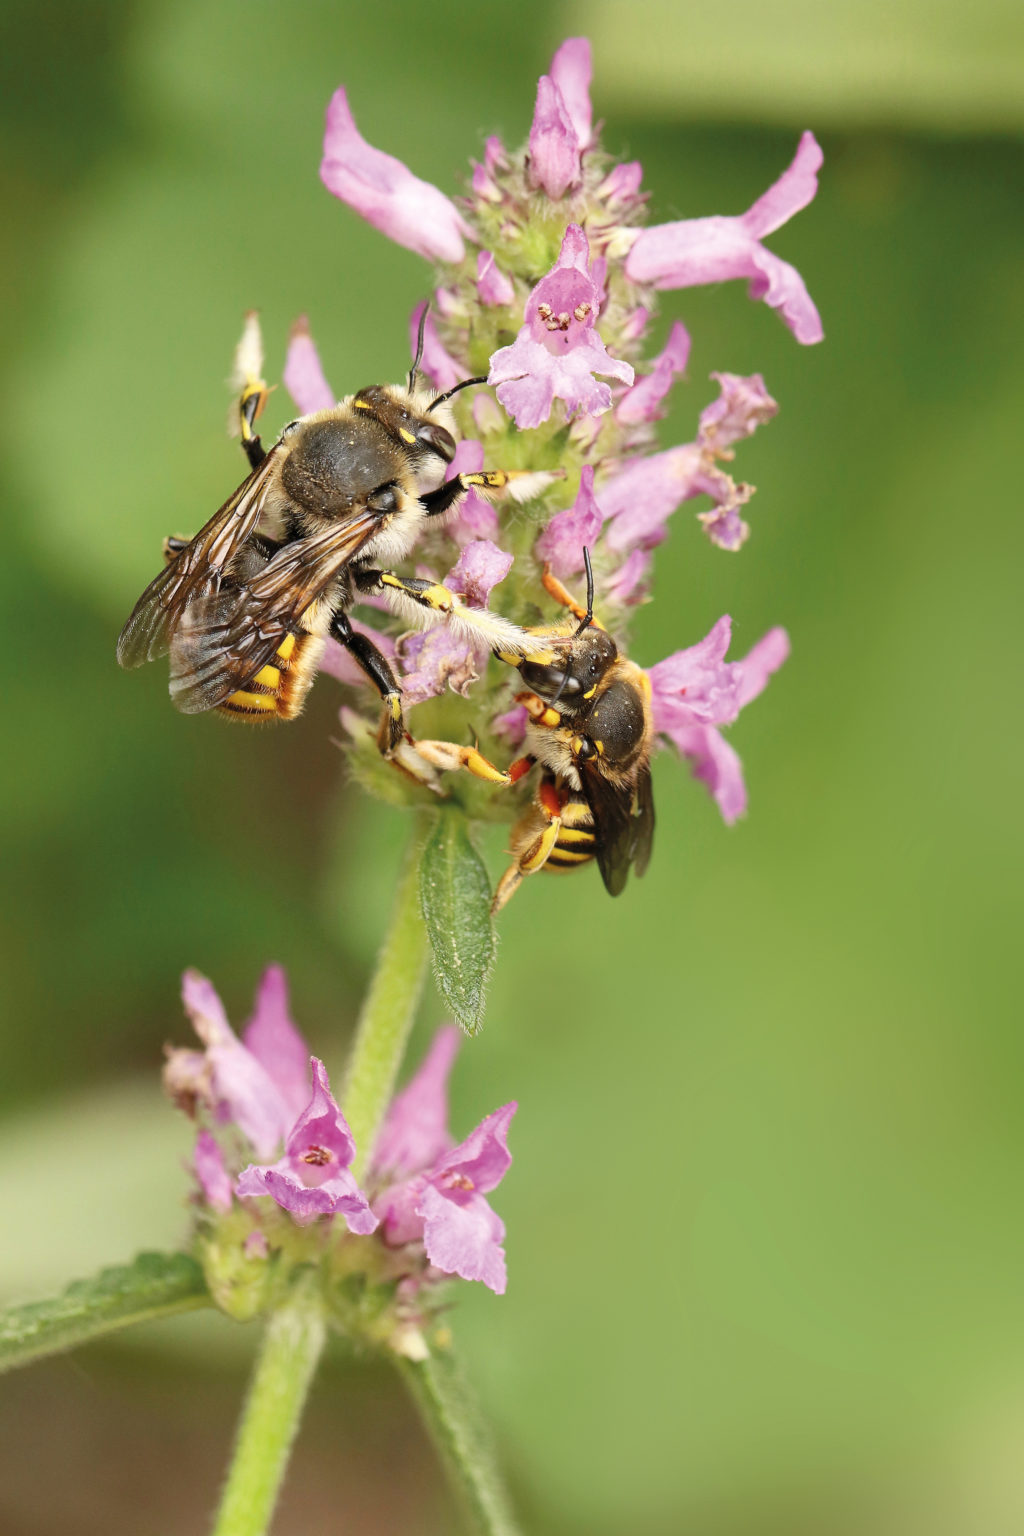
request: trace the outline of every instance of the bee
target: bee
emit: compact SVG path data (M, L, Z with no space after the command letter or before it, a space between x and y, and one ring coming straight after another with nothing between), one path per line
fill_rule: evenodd
M401 577L388 568L408 555L427 522L451 510L470 487L495 497L523 475L491 470L443 479L457 449L450 399L460 389L487 381L473 378L437 395L418 382L424 324L407 385L372 385L332 406L291 422L267 451L254 429L269 392L263 379L248 378L236 408L250 474L192 540L167 539L164 569L144 590L120 635L116 658L127 668L169 653L171 699L186 714L216 710L234 719L252 722L293 719L302 709L329 634L347 648L380 695L384 706L378 742L387 756L406 738L399 684L385 656L346 616L354 601L375 594L412 603L467 627L493 646L505 636L513 651L522 649L522 631L487 610L469 608L439 583Z
M542 869L567 871L596 859L606 888L614 897L624 890L631 867L639 877L649 864L655 820L649 764L654 733L650 679L642 669L620 653L615 641L593 616L594 581L589 551L584 550L587 579L587 602L585 610L550 572L544 571L544 589L573 615L559 624L528 629L534 649L525 655L495 649L500 658L517 667L528 690L515 695L527 712L526 752L503 773L474 749L443 742L418 742L415 749L437 768L461 767L492 783L513 785L539 764L542 772L534 798L511 832L513 863L499 881L492 905L494 913L506 904L526 876Z

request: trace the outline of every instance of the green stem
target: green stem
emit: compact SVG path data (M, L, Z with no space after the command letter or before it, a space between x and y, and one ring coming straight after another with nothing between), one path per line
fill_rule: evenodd
M76 1282L56 1298L9 1308L0 1314L0 1371L19 1367L134 1324L213 1304L199 1265L188 1254L141 1254L131 1265L109 1268L90 1280Z
M426 968L427 942L419 894L419 855L425 829L417 823L400 876L390 922L359 1019L346 1080L343 1105L358 1151L351 1171L358 1180L364 1170L380 1124L391 1097L421 995Z
M443 1461L451 1483L480 1536L518 1536L519 1528L515 1522L497 1467L493 1448L482 1426L482 1417L452 1351L435 1347L427 1360L414 1362L402 1359L396 1362L420 1410L421 1415Z
M239 1427L234 1454L212 1536L264 1536L272 1517L313 1374L323 1347L326 1332L317 1276L309 1270L297 1282L286 1302L270 1316Z

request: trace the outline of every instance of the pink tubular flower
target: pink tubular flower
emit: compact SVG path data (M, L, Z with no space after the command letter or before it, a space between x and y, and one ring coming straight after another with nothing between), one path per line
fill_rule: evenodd
M283 377L285 386L302 415L332 407L336 404L336 397L323 372L317 349L311 337L306 316L302 316L292 325Z
M753 434L757 427L770 421L778 412L777 402L768 394L760 374L747 377L726 373L712 373L710 377L720 385L720 397L703 410L700 417L698 439L702 446L720 454L735 442Z
M660 404L670 389L674 377L685 372L690 350L690 337L684 325L677 320L672 326L664 349L655 360L652 371L637 381L621 398L616 408L616 416L623 424L639 424L655 420L660 414Z
M808 345L824 338L820 318L797 269L767 250L760 242L808 204L817 192L817 173L823 162L823 154L812 133L803 133L794 160L778 181L741 216L711 216L650 227L639 232L626 259L626 276L632 281L666 290L739 278L750 279L750 296L778 310L798 341Z
M762 693L770 676L784 663L790 651L786 631L777 627L769 631L740 662L727 663L724 659L731 640L731 621L727 615L718 621L704 640L669 657L649 669L655 730L672 741L679 751L692 762L694 775L707 785L728 825L746 811L747 797L739 758L717 728L734 722L741 708Z
M547 563L558 577L565 577L584 570L583 547L592 547L601 530L605 518L593 494L594 470L593 465L585 465L582 470L578 494L572 506L554 515L535 543L534 550L537 558Z
M426 631L411 633L399 642L399 655L405 670L401 680L403 699L410 706L443 693L447 687L464 697L486 663L488 648L479 641L445 626L438 625ZM514 558L487 539L478 539L466 545L456 565L446 578L445 585L473 607L485 608L491 590L508 574Z
M233 1185L227 1170L219 1144L210 1132L204 1129L199 1132L193 1155L193 1167L206 1204L215 1210L228 1211L232 1205Z
M235 1188L239 1197L270 1196L302 1225L320 1215L343 1215L351 1231L361 1235L372 1233L379 1224L349 1170L355 1155L355 1145L349 1126L331 1093L324 1064L314 1057L310 1061L313 1079L313 1096L288 1133L283 1157L270 1166L249 1165L238 1177Z
M512 345L493 353L488 383L496 385L498 398L520 429L534 428L549 418L554 398L561 398L569 415L581 412L596 415L608 410L611 404L611 388L593 378L596 372L631 386L635 372L629 364L611 357L595 328L602 291L589 266L589 244L581 227L570 223L565 233L557 263L532 291L525 307L525 322Z
M427 259L456 263L463 259L466 226L454 203L434 186L417 178L401 161L369 145L359 133L351 113L344 88L337 89L328 106L320 176L327 188L381 232Z
M430 1265L444 1273L481 1281L499 1295L506 1290L504 1225L484 1197L500 1183L512 1162L507 1145L508 1126L517 1107L514 1101L491 1114L458 1146L453 1146L447 1127L447 1079L460 1041L457 1028L448 1026L438 1031L424 1062L405 1090L393 1100L375 1150L372 1171L386 1186L374 1201L374 1211L381 1221L384 1240L393 1247L422 1241Z
M493 253L482 249L478 254L477 263L477 293L482 304L491 307L507 306L512 303L515 295L514 285L497 265Z
M592 70L590 44L586 38L572 38L563 43L554 56L550 74L539 79L533 122L529 138L529 176L531 183L556 201L563 197L567 189L579 184L581 173L581 156L591 140L591 112L589 89Z

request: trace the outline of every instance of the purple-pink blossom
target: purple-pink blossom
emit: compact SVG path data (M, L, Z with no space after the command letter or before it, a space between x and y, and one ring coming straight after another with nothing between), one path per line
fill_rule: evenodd
M742 215L705 217L649 227L639 232L626 258L625 271L630 281L666 290L741 278L750 279L750 296L778 310L798 341L809 345L824 338L819 314L798 271L762 245L763 238L779 228L813 199L817 190L817 174L824 156L812 133L803 133L794 160L777 182Z
M283 376L283 382L301 415L330 408L336 404L336 397L324 374L317 349L310 334L307 317L302 315L292 326Z
M589 39L571 37L555 53L549 74L539 80L529 140L529 177L532 185L544 191L553 200L560 200L569 188L578 185L581 175L581 157L591 140L591 109L589 90L592 69Z
M462 261L464 253L464 236L469 232L454 203L435 186L418 179L402 162L366 143L355 125L344 88L336 90L328 106L320 175L326 187L378 230L427 259L455 263Z
M554 515L535 543L534 552L538 559L548 564L554 573L561 578L584 570L584 547L592 547L600 533L605 517L594 496L594 467L588 464L582 468L579 490L572 506Z
M506 274L498 267L493 253L487 250L481 250L478 254L476 287L480 302L486 307L505 307L511 304L515 296L514 285Z
M588 239L579 225L568 225L556 265L533 289L525 306L525 321L513 344L493 353L488 383L497 386L497 397L521 430L535 427L548 419L555 398L563 400L568 416L581 412L598 415L612 406L610 387L593 376L598 373L631 386L635 372L629 364L610 356L594 326L601 307L601 274L590 271Z
M735 722L741 708L759 695L789 654L789 639L783 628L773 628L739 661L726 663L725 656L731 640L731 619L725 615L698 644L679 651L649 669L655 730L667 738L692 762L694 775L708 786L726 822L730 824L746 811L747 797L739 757L721 735L719 727Z
M314 1057L310 1061L313 1084L312 1097L287 1134L283 1156L272 1165L248 1165L236 1180L236 1193L243 1198L269 1196L301 1224L322 1216L342 1215L352 1232L363 1235L372 1233L379 1223L349 1170L355 1155L355 1141L345 1118L332 1095L324 1064Z
M458 1029L448 1026L438 1031L426 1058L406 1089L393 1100L374 1152L373 1172L386 1185L374 1200L374 1210L381 1220L383 1237L392 1247L422 1241L429 1264L442 1272L481 1282L500 1295L506 1290L504 1226L485 1198L501 1181L512 1162L507 1143L508 1127L517 1107L513 1101L490 1115L461 1143L453 1147L447 1124L447 1080L459 1043Z
M675 377L685 372L691 345L689 334L682 322L676 321L672 325L665 347L655 360L651 372L638 379L635 384L622 395L616 407L616 416L623 424L641 424L655 420L661 414L660 407Z

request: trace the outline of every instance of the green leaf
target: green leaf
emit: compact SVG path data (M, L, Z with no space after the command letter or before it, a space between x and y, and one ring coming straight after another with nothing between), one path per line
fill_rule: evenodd
M129 1265L107 1268L91 1279L74 1282L57 1298L10 1308L0 1314L0 1371L9 1370L138 1322L212 1304L200 1266L187 1254L142 1253Z
M491 890L486 868L471 840L465 816L454 807L443 809L424 849L420 869L420 898L432 950L434 970L439 989L464 1030L476 1035L483 1023L485 987L495 957L496 937L490 911Z

